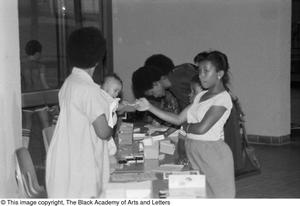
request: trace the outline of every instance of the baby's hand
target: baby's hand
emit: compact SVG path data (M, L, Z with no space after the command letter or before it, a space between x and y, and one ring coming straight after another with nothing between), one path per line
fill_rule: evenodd
M135 103L137 102L131 103L125 100L123 100L122 103L124 106L128 106L133 107L137 104Z
M144 111L149 110L150 106L150 105L149 101L145 98L141 98L137 100L136 103L135 108L139 111Z

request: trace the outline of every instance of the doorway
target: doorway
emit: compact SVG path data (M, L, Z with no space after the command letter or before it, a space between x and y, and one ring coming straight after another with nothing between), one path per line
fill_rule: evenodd
M291 57L291 141L300 140L300 85L300 2L296 0L292 0L292 26Z

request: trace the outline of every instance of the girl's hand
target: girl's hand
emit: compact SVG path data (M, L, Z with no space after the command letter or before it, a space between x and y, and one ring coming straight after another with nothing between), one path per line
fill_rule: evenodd
M149 102L146 98L141 98L137 100L135 106L135 108L139 111L144 111L149 110L151 104Z
M182 127L183 131L187 132L187 129L188 123L186 122L182 124Z

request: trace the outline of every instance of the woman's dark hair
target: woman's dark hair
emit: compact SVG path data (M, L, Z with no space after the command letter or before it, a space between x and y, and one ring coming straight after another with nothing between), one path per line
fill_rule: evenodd
M27 42L25 47L25 51L27 55L31 55L29 56L36 54L34 53L41 52L42 50L42 46L40 42L36 40L31 40Z
M191 83L196 83L200 85L201 85L201 82L199 78L199 77L198 73L197 75L194 75L191 79Z
M162 54L155 54L147 58L144 64L146 66L154 66L161 70L163 74L163 75L167 75L173 70L175 66L172 60L168 57Z
M153 87L153 83L156 82L160 80L162 75L163 75L161 70L156 67L152 66L144 66L142 67L141 67L134 72L132 76L132 89L135 97L138 98L143 97L145 96L145 92Z
M99 63L102 63L106 50L106 42L101 31L94 27L85 27L74 31L69 37L67 44L67 52L68 58L72 67L75 66L83 69L87 69L93 67Z

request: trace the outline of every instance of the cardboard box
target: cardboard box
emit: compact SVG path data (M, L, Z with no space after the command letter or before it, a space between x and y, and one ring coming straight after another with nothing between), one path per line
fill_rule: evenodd
M144 164L144 171L153 171L158 168L159 168L159 160L157 159L149 159L145 161Z
M148 199L152 198L152 182L150 181L144 181L142 182L132 182L112 183L108 183L106 188L104 191L103 198L124 198L139 199L143 198L144 199Z
M156 136L151 136L153 140L153 141L157 141L164 140L165 139L164 135L154 135Z
M119 133L118 135L119 145L131 145L133 141L132 138L132 134L134 133Z
M147 134L145 133L133 133L133 140L136 141L142 140L147 137Z
M173 155L175 151L176 147L174 144L173 144L168 140L164 141L160 141L160 151L161 153Z
M155 141L152 141L152 144L144 144L144 158L147 159L158 159L159 157L159 142Z
M142 140L144 146L152 146L153 144L153 139L150 137L146 137L148 138L144 138L143 141Z
M169 197L172 198L202 198L206 197L206 184L205 175L169 175Z

